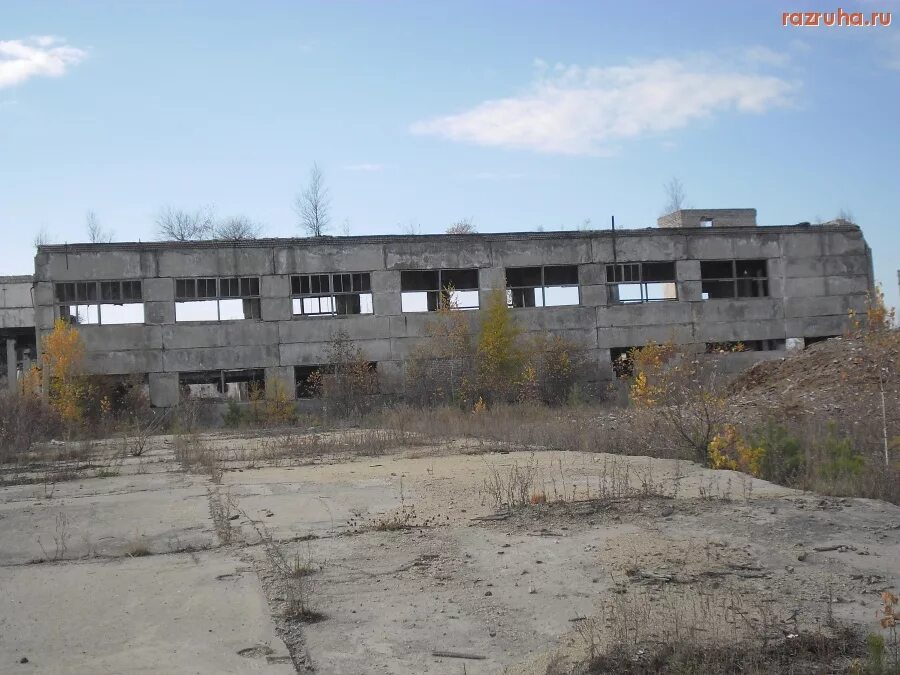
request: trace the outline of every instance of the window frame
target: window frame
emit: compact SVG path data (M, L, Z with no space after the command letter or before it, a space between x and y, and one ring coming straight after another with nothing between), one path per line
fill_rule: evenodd
M447 291L452 280L444 281L445 274L449 276L459 273L470 273L475 275L475 286L458 287L453 284L453 292L458 293L474 293L477 300L475 305L460 306L455 309L462 311L473 311L481 308L480 288L480 268L476 267L462 268L447 268L432 269L408 269L400 270L401 278L400 288L401 302L401 313L420 314L438 311L443 297L447 296ZM437 287L430 288L404 289L403 274L436 274ZM411 293L426 293L426 310L403 310L403 295ZM434 305L434 309L430 309L431 305Z
M516 266L504 268L507 297L507 306L516 309L527 309L553 307L580 306L582 303L579 264L554 264L552 265ZM547 288L578 288L578 299L576 303L559 304L547 305ZM510 285L508 271L513 270L531 270L540 269L540 285ZM547 284L546 268L574 268L576 283L558 284ZM519 306L513 303L514 291L541 290L541 305L530 306L524 305Z
M677 278L677 269L675 261L638 261L636 262L623 262L609 263L605 264L607 294L609 305L641 304L660 302L679 301ZM672 265L672 279L646 278L653 275L649 275L645 267L653 265ZM674 290L674 297L653 298L649 297L648 285L671 284ZM616 292L614 297L614 290L624 285L638 285L640 292L640 298L623 300L620 293Z
M190 277L179 277L174 279L175 285L174 303L176 310L176 323L218 323L238 321L261 321L260 279L258 275L241 276L213 277L208 276ZM216 302L216 318L177 320L177 305L194 302ZM249 302L250 311L244 310L245 316L239 318L222 318L222 301L235 301ZM246 316L247 312L252 316Z
M122 307L128 305L140 305L142 315L144 314L143 279L100 279L88 281L55 281L53 292L55 312L57 317L79 326L102 325L110 326L121 325L142 325L146 323L146 316L139 321L107 323L103 323L103 306L110 305ZM97 318L96 322L78 323L77 308L75 317L68 310L79 307L95 308ZM117 289L115 293L107 293L108 289ZM108 295L118 295L118 297L105 297ZM65 314L62 308L66 308ZM126 294L125 288L129 289Z
M732 294L724 297L711 297L703 298L704 302L712 300L740 300L770 297L769 280L769 258L735 258L733 259L713 259L700 261L701 269L701 296L709 291L703 291L704 285L708 283L722 284L731 282L732 287ZM704 265L720 264L731 263L731 271L729 276L714 276L704 277L703 270ZM742 263L762 263L764 275L738 276L738 266ZM754 295L741 294L740 281L762 284L756 287L762 290L762 294Z
M370 316L374 315L374 305L371 287L371 271L343 272L290 274L292 308L292 316L297 317L319 318L323 317ZM339 303L338 298L353 297L359 297L360 312L338 312ZM319 308L318 312L306 312L307 300L315 300ZM362 297L369 295L371 311L362 311ZM323 299L329 299L330 310L322 310ZM295 304L293 301L299 299L301 312L294 311ZM351 290L345 290L348 281ZM339 285L341 290L335 290ZM327 283L327 288L322 287Z

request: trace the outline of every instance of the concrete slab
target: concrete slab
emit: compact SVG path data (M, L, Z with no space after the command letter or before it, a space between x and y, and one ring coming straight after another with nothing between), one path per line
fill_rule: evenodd
M227 553L202 553L0 568L0 587L4 588L0 618L0 671L7 673L45 673L88 674L149 672L158 673L291 673L295 671L269 617L268 605L253 571L240 560Z
M74 559L98 556L123 556L142 548L152 553L162 553L190 548L201 549L218 544L209 512L207 488L200 478L179 473L166 473L77 480L50 485L27 485L4 488L0 501L0 565L21 564L36 560Z

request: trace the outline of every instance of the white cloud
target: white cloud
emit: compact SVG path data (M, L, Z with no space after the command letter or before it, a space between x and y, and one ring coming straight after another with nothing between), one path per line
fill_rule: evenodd
M69 67L76 65L86 58L87 53L83 50L67 45L64 40L51 36L38 36L20 40L0 41L0 89L21 84L31 78L41 76L58 77L64 75Z
M614 142L682 128L695 121L729 110L745 113L760 113L789 103L794 86L783 78L759 73L749 67L723 64L721 59L707 58L686 60L664 59L613 67L549 66L536 60L537 77L528 90L517 96L484 101L468 111L413 123L410 130L415 134L430 135L487 146L528 149L547 153L570 154L607 154Z

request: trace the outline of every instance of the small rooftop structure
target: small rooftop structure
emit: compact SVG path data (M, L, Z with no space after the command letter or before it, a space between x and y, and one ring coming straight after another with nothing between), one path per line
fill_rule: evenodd
M757 227L757 211L753 207L744 209L681 209L658 218L657 223L660 228L691 228L714 227Z

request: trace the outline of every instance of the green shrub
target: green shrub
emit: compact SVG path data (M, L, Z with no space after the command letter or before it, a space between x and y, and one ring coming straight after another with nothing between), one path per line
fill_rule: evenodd
M226 427L233 428L237 428L243 426L247 420L247 413L238 402L233 399L229 399L227 403L227 409L223 416L223 422Z
M820 472L823 478L833 481L846 478L853 478L860 475L865 467L865 460L862 456L854 452L850 438L836 436L830 431L823 443L823 449L826 459L820 467Z
M765 451L763 456L761 476L767 480L790 485L796 484L804 472L806 462L805 453L800 439L794 435L782 424L769 420L763 427L751 435L751 444L756 447L762 447Z

